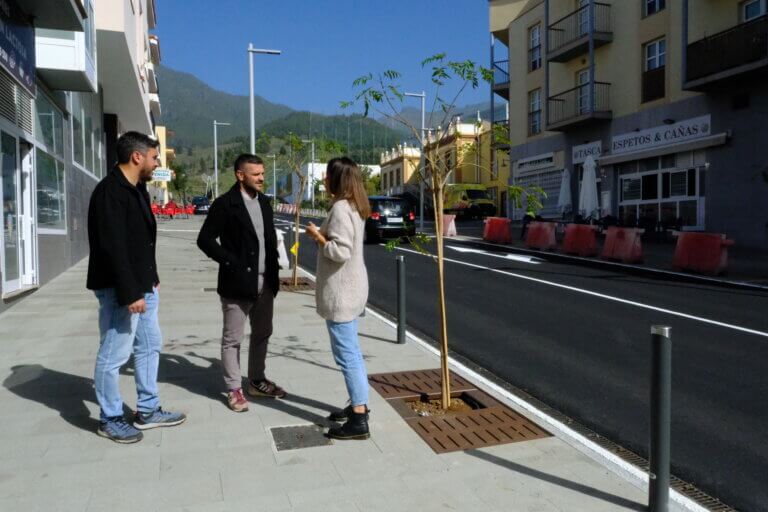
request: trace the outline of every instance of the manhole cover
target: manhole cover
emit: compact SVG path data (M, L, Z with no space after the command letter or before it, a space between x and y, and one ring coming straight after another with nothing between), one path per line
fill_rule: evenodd
M311 290L315 289L314 282L304 277L299 277L297 280L297 284L294 285L294 281L293 278L280 278L280 284L279 286L281 291L300 291Z
M369 375L369 383L384 399L418 397L425 395L429 395L441 392L441 369L435 369L373 374ZM451 372L451 390L457 392L468 391L477 388L461 377Z
M303 426L274 427L270 429L277 451L323 446L332 444L332 440L324 435L324 428L317 425L301 425Z

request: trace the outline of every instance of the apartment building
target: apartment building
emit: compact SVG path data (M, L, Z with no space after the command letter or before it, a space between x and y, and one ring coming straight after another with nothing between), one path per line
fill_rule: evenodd
M400 144L395 148L393 148L389 151L381 153L380 159L381 173L380 186L382 195L391 195L402 194L405 190L406 185L417 187L419 182L417 173L420 167L421 153L420 149L415 147L411 147L406 144Z
M153 134L154 118L160 114L156 78L150 68L159 61L159 46L153 51L147 32L157 23L154 0L66 0L58 2L27 0L0 0L0 146L0 189L2 193L2 240L0 247L0 311L11 305L13 301L37 288L85 257L88 253L87 212L90 195L95 185L116 161L115 142L121 133L132 129Z
M768 21L766 0L559 0L490 0L491 58L495 77L492 96L495 101L509 101L510 157L513 183L540 186L549 193L542 216L559 218L558 195L564 169L570 169L572 197L578 198L582 165L588 156L596 159L601 216L615 216L625 224L659 228L670 227L728 233L740 246L768 248L768 153L761 149L768 139L765 117L768 113Z

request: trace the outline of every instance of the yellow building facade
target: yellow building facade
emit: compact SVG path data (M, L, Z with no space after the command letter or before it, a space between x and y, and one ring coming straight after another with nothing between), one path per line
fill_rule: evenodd
M380 158L381 171L380 192L384 195L392 195L404 193L406 185L418 185L418 177L417 173L420 165L421 153L420 149L401 144L387 152L381 153Z
M726 232L742 239L747 245L768 246L768 215L748 215L745 210L759 211L766 200L765 182L755 182L755 171L768 165L758 148L767 140L764 118L768 110L768 72L768 3L764 0L493 0L489 1L494 102L508 102L511 179L516 184L541 186L548 194L542 216L559 217L570 212L558 205L562 176L571 174L572 215L618 218L623 224ZM596 160L600 204L597 211L580 211L578 202L583 165L589 156Z
M175 150L168 147L169 130L164 126L159 125L155 127L155 137L159 143L159 152L160 164L159 169L169 169L175 158ZM148 190L152 201L164 205L173 198L172 194L169 190L170 182L166 181L152 181L148 183Z

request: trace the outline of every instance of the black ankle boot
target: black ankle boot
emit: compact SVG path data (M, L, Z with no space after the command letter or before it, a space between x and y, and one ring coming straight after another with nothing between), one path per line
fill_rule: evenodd
M352 412L352 406L348 405L343 409L341 409L331 412L327 419L336 422L345 422L349 417ZM366 413L370 413L370 408L369 410L366 405Z
M335 439L368 439L370 436L368 422L368 413L355 413L350 409L347 422L340 426L329 429L328 433L328 437Z

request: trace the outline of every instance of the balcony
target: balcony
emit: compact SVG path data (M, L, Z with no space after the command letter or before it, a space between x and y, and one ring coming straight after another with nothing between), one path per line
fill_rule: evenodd
M57 30L41 29L36 29L35 46L37 73L51 89L56 90L81 91L94 93L98 90L97 73L97 68L92 25L86 21L86 32L73 32Z
M663 98L665 95L665 65L651 70L645 71L642 76L642 89L641 93L642 103L651 101Z
M159 65L161 60L161 56L159 38L154 35L149 35L149 44L150 56L151 60L155 65Z
M687 47L686 82L683 89L701 91L714 87L726 85L729 79L768 71L768 14L691 43Z
M159 88L157 78L157 76L154 65L150 62L145 63L146 77L148 88L148 92L154 94L159 94Z
M551 97L547 103L547 130L563 131L591 122L612 119L612 112L610 106L610 83L594 82L590 84L584 84ZM593 106L589 102L590 86L594 87Z
M508 100L509 98L509 85L510 81L509 74L509 64L508 60L494 62L493 67L493 74L494 78L493 87L494 92L499 95Z
M26 14L34 18L34 24L37 29L49 29L79 32L83 30L84 21L89 15L86 9L86 2L83 0L26 0L21 3Z
M547 33L548 41L547 57L551 62L566 62L589 52L590 28L590 19L589 4L549 25ZM612 41L613 37L611 25L611 6L607 4L594 2L594 29L592 33L596 48L604 45Z

